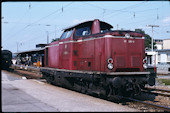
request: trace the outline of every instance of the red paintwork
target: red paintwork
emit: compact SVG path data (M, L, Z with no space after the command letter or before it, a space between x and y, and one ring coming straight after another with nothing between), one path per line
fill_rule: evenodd
M128 32L131 36L136 37L142 37L143 35L135 32L129 31L124 32L120 33L120 31L115 31L103 33L100 33L100 21L95 19L92 23L91 28L91 35L79 37L77 38L74 34L76 30L76 26L72 27L74 28L72 35L69 38L54 42L50 44L49 43L48 52L48 64L46 64L47 56L47 51L45 51L45 66L48 67L61 69L74 70L98 71L103 72L128 71L137 71L134 69L138 69L138 71L143 71L143 59L145 56L145 50L144 39L128 39L124 38L125 34ZM107 67L108 64L106 59L111 58L113 59L113 64L114 68L110 71Z
M92 34L100 33L100 24L99 20L95 20L93 23L91 28Z

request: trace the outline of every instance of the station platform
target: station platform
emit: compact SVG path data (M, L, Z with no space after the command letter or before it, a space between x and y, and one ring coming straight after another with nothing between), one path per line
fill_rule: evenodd
M125 106L101 99L69 90L59 87L48 84L40 81L36 79L25 79L18 75L5 71L2 70L2 82L1 80L2 86L2 112L101 112L107 112L105 111L114 112L136 112L140 111L126 106Z

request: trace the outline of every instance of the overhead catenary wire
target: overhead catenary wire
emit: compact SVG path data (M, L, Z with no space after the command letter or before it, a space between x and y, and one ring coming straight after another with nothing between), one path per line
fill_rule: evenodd
M134 18L134 12L135 14L135 19L134 20L141 17L142 16L137 13L143 13L148 11L155 10L155 11L159 8L150 8L152 9L148 9L137 11L132 11L134 10L130 11L123 10L117 11L119 10L115 11L118 13L119 12L129 13L130 15L130 13L133 14L128 17ZM105 8L100 8L101 10L102 11L100 16L103 17L107 14L111 13L108 11L111 11L111 9ZM61 13L65 14L62 12L65 12L65 8L63 11L63 7L64 7L65 6L60 7L60 11L57 12L61 12L59 13L63 14ZM30 27L38 25L39 22L35 23L33 23L33 24L27 27L27 28ZM125 23L124 21L124 24L123 23L122 21L122 25L123 25L129 24L128 25L131 23L127 23L128 22L130 21L126 21ZM33 37L35 36L37 38L33 38L35 39L37 40L41 38L42 37L36 36L34 35ZM49 17L45 17L44 19L42 18L43 21L45 19ZM135 22L131 22L134 23L138 23L136 20ZM54 34L49 31L49 35L51 33L52 34ZM45 36L45 33L44 35L42 34L41 36ZM159 19L161 17L159 14ZM122 14L124 13L120 13L120 15ZM126 20L128 18L127 16ZM112 12L114 11L113 9ZM158 11L157 14L158 16ZM156 13L155 16L156 18ZM105 19L107 18L102 18ZM115 14L117 15L119 14ZM108 16L110 16L109 14ZM143 19L142 21L144 21ZM139 22L141 22L140 20ZM28 23L27 25L29 25ZM43 40L42 38L41 40ZM30 34L31 36L31 33ZM32 36L31 37L32 39Z
M139 4L143 4L147 2L141 2L143 3L139 3L128 7L117 10L117 11L121 11L122 13L118 13L117 15L118 15L128 12L123 10L126 10L130 8L131 9L142 6L143 5L139 5ZM116 12L115 11L113 12L109 13L111 14L106 14L110 16L105 19L107 19L112 17L113 15L112 14ZM129 13L135 13L133 11ZM116 17L116 15L115 13L114 17ZM122 11L123 11L124 12L122 12Z
M51 13L46 16L43 17L37 20L32 23L27 25L23 28L20 30L16 32L12 35L9 37L13 37L18 34L22 32L20 31L22 31L31 26L32 25L33 25L38 22L39 22L48 17L62 10L61 9L60 7L59 9L58 9ZM73 2L70 3L62 7L63 8L65 8L71 5Z
M27 40L23 40L18 43L21 44L22 42L22 46L26 46L27 45L32 41L35 42L37 40L42 41L40 40L44 40L46 39L42 37L46 37L45 30L41 30L41 32L44 31L44 33L40 34L37 36L30 38ZM50 36L50 34L54 34L55 32L55 30L48 33ZM34 33L38 34L36 30ZM15 44L13 42L13 44L11 46ZM62 29L63 28L59 29L62 30ZM34 44L33 42L32 44ZM19 46L21 46L20 44ZM31 33L31 35L32 35L32 34ZM26 39L27 39L27 38L26 37ZM24 45L23 44L24 42Z
M10 22L6 21L1 23L8 24L18 24L16 25L20 24L24 24L28 25L30 23L26 23L16 22ZM40 24L34 24L30 26L55 26L51 24L44 24L38 23Z
M116 10L114 9L105 9L107 10L111 10L113 12L106 14L105 15L105 16L108 15L110 16L111 15L114 13L116 13L120 12L125 13L125 12L128 13L126 12L132 13L132 11L124 11L126 10L130 8L130 9L134 8L139 7L139 4L142 4L146 3L146 1L145 1L141 3L138 3L134 5L129 6L121 9ZM99 16L98 18L102 16L103 15ZM140 6L141 6L142 5L140 5ZM119 13L119 14L120 14L121 13ZM110 18L110 17L109 16L109 18Z
M99 9L106 10L106 9L91 4L93 4L85 3L90 5L99 8ZM124 8L123 9L126 9L128 8L131 7L131 6L128 6L128 7ZM132 6L137 6L138 4L132 5ZM45 18L51 15L51 14L46 16L46 17L43 17ZM121 10L116 10L116 11L121 11L122 10L124 12L122 9ZM62 12L63 12L63 6L62 6ZM129 12L129 11L125 11L125 12ZM147 10L144 10L144 11L147 11ZM40 20L44 18L41 18ZM140 11L141 13L142 11ZM143 2L142 2L143 3ZM141 4L141 3L140 3ZM52 14L53 14L53 13ZM104 14L103 14L104 15Z
M28 27L35 24L36 23L44 19L57 12L61 10L61 9L59 9L57 10L52 13L51 13L48 15L42 18L41 18L38 20L30 24L29 24L22 29L23 30ZM104 10L103 15L102 14L104 20L104 14L106 9L102 8L92 4L86 3L84 4L88 4L94 7L96 7L100 9ZM136 5L129 6L120 10L116 10L116 11L120 11L128 8L134 6L138 5L139 4L134 4ZM72 4L72 3L69 4L65 6L62 6L62 12L63 12L63 8L68 6ZM22 31L20 29L20 31L16 33L16 34ZM29 3L29 9L31 7ZM125 12L127 12L126 10ZM142 1L142 3L143 3L143 2ZM141 4L141 3L140 2L140 4Z
M41 18L38 20L30 24L29 24L22 29L11 36L12 37L13 37L17 34L20 33L20 32L28 27L35 25L35 23L36 23L48 17L49 16L50 16L55 13L59 11L60 9L56 10L55 12L51 13L48 15L42 18ZM65 8L72 4L73 2L70 3L62 7L62 11L64 7ZM39 24L37 25L41 25L43 24ZM6 39L8 39L7 37ZM6 42L5 44L7 44ZM29 11L29 10L28 9L28 11ZM24 40L24 42L25 42L25 41ZM8 45L9 45L9 44L8 43Z
M16 28L17 24L22 21L26 14L29 14L27 13L31 10L27 9L29 10L26 10L24 14L22 15L24 16L21 16L14 26L8 31L13 31L14 28ZM9 34L6 36L9 37L11 35ZM6 39L8 39L7 37ZM3 21L3 23L4 23L4 22Z

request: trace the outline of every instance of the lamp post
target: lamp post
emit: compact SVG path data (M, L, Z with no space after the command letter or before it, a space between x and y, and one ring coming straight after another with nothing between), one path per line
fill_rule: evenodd
M49 35L48 31L46 31L47 33L47 44L49 44Z
M151 46L152 44L152 53L153 51L153 27L160 27L157 25L147 25L147 27L152 27L152 39L151 44L152 42Z
M17 53L18 51L18 45L19 43L17 41Z
M56 37L56 24L55 26L55 39Z

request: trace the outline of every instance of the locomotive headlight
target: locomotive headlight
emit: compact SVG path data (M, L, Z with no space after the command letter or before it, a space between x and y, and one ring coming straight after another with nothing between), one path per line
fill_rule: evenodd
M125 35L125 38L129 39L130 37L130 36L127 32Z
M143 59L143 68L146 69L147 67L147 59L145 59L147 58Z
M111 69L109 70L113 69L113 64L109 63L108 65L108 69Z
M108 61L108 63L113 63L113 59L111 58L109 58Z
M147 64L143 64L143 68L146 69L147 69Z
M143 63L146 64L147 63L147 59L143 59Z

